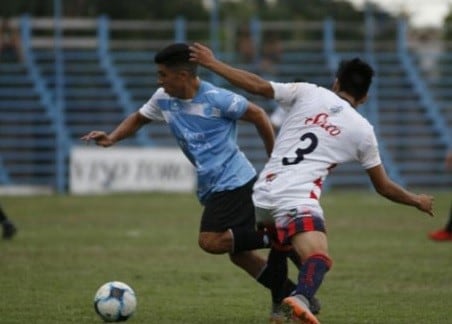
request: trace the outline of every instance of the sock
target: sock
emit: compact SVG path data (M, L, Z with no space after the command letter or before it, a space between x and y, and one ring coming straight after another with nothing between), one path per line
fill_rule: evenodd
M287 279L284 285L283 292L284 290L284 296L283 298L290 296L295 290L297 286L292 280L288 279Z
M327 271L330 269L332 262L330 258L324 255L320 254L316 254L309 257L302 265L299 272L298 280L298 284L296 290L296 294L301 294L309 300L311 300L320 286Z
M260 283L271 291L272 300L273 304L280 304L284 298L288 296L295 290L296 286L294 282L287 278L288 274L287 256L285 252L277 251L271 248L268 258L266 266L260 274L256 279Z
M445 228L445 230L451 233L452 233L452 205L449 210L449 218L447 224Z
M287 279L288 273L288 267L286 255L284 252L280 252L273 249L271 249L268 257L266 270L270 273L270 286L272 301L275 304L281 302L284 297L284 286Z
M0 205L0 223L2 223L2 224L7 221L7 217L6 215Z
M288 254L288 256L292 262L296 267L298 269L299 269L301 265L301 261L299 256L298 255L295 251L295 250L292 249L287 252Z
M270 247L270 240L267 234L262 231L257 231L251 228L247 227L240 227L236 228L230 229L231 233L232 233L234 242L233 253L244 251L266 248Z

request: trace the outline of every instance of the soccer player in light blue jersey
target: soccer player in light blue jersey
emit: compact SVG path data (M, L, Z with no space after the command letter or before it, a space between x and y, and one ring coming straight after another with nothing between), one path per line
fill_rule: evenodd
M228 253L232 262L240 267L266 287L271 289L274 276L271 268L263 258L253 250L270 246L270 240L264 232L256 231L255 227L254 206L251 198L252 188L256 178L256 171L237 145L237 121L242 120L254 124L267 152L270 156L274 143L274 134L272 126L265 111L242 96L199 79L197 75L197 64L190 61L190 52L187 44L174 43L157 53L154 60L158 67L158 82L160 87L140 109L127 117L109 134L102 131L92 131L81 138L86 141L94 140L97 145L108 147L123 139L132 135L143 126L152 121L163 121L168 124L181 149L196 169L198 186L197 197L204 208L200 223L199 245L204 251L214 254Z

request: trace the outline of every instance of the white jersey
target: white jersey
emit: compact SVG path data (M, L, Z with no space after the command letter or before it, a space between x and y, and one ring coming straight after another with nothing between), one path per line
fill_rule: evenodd
M369 122L358 113L348 102L329 90L311 83L277 83L271 82L278 105L287 111L287 116L283 123L276 139L274 148L271 157L260 174L254 187L253 200L257 207L272 210L274 215L295 208L307 208L323 218L323 213L319 203L323 183L331 168L338 164L350 161L358 161L365 170L381 164L381 160L375 135L372 127Z
M280 128L287 116L287 111L282 108L283 107L277 106L270 116L270 120L273 126Z

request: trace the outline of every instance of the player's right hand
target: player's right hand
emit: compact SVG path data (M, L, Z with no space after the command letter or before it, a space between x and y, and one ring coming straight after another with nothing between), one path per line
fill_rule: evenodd
M81 141L82 140L88 143L92 140L94 140L95 144L100 146L107 147L108 147L114 144L114 143L107 134L106 132L100 131L91 131L91 132L81 137Z

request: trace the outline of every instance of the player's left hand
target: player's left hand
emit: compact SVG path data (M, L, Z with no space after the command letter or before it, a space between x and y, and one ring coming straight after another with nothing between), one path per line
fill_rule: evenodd
M208 65L216 60L216 59L211 49L206 46L196 42L193 45L189 46L190 52L190 61L195 62L203 66L210 66Z
M416 207L420 210L427 213L431 216L433 217L434 216L433 207L434 197L430 196L431 195L419 194L417 198L418 198L418 203Z

